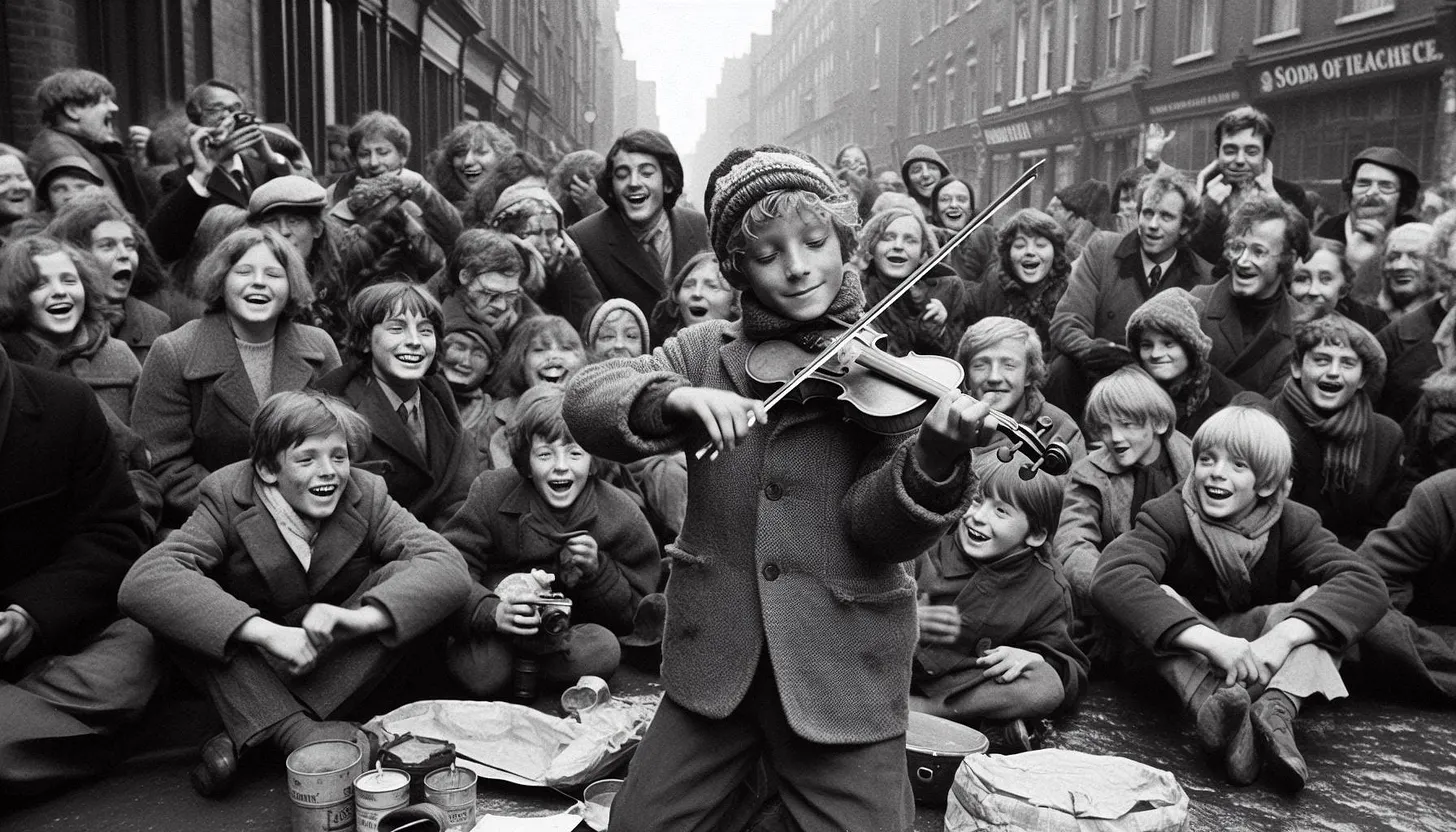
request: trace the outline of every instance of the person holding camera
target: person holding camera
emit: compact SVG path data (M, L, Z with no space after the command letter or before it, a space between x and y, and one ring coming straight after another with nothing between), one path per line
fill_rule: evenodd
M292 173L288 162L271 151L256 115L248 107L237 86L213 78L192 89L184 107L190 123L188 141L193 162L163 176L160 182L165 195L148 222L147 231L160 258L171 262L184 256L205 212L212 207L225 204L247 209L253 190L271 179Z
M474 697L495 699L509 690L518 698L532 698L535 682L564 687L586 674L609 678L621 661L617 636L631 633L638 604L657 588L661 565L657 541L645 515L629 495L597 477L602 463L575 443L562 415L563 391L559 385L541 384L522 393L506 431L513 467L483 472L473 484L466 502L444 528L444 535L464 556L473 580L470 597L456 616L457 630L447 650L447 668Z

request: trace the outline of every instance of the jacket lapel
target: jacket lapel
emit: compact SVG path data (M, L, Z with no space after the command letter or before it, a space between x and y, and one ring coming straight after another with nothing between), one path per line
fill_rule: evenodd
M304 331L294 324L284 323L278 327L272 376L272 390L298 390L307 387L313 380L326 358L320 345L305 337Z
M272 517L255 499L251 477L241 477L234 488L234 501L240 506L247 506L234 518L234 526L248 556L255 564L277 603L278 609L295 610L307 604L310 598L303 567L287 544Z
M653 265L643 248L619 211L609 207L607 216L611 226L608 240L613 257L638 281L648 287L654 296L661 296L666 289L662 276ZM676 251L676 241L674 237L674 251Z
M249 423L259 406L252 384L248 376L225 313L216 313L205 316L200 322L198 336L192 342L192 352L183 371L184 380L199 381L214 378L211 393L245 424Z
M317 595L342 568L353 558L364 543L368 529L368 524L359 507L362 497L362 489L351 476L339 506L331 517L324 521L322 529L314 545L313 556L307 575L307 589L311 596Z
M374 382L367 369L363 369L348 385L348 398L355 403L358 410L368 421L375 439L406 461L423 471L428 471L427 462L415 444L413 438L395 410L390 407L389 401L378 383Z

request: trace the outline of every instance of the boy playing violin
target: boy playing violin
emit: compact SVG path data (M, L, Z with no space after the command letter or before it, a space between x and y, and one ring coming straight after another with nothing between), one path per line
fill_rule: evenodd
M839 332L827 316L856 321L865 306L858 276L846 263L854 247L855 208L834 178L806 156L785 148L765 146L731 152L713 172L705 196L713 245L725 277L742 292L742 320L690 326L649 355L588 365L571 382L564 411L570 431L590 453L621 461L710 442L725 458L688 458L688 509L680 537L668 550L673 564L662 664L666 694L613 808L611 829L711 829L741 804L737 793L761 758L774 772L785 809L800 829L909 829L914 816L903 753L911 661L917 638L915 584L901 564L933 545L965 509L973 483L969 453L989 408L962 394L939 399L918 430L882 437L846 421L838 401L808 400L767 412L745 370L748 354L760 342L784 338L816 354Z

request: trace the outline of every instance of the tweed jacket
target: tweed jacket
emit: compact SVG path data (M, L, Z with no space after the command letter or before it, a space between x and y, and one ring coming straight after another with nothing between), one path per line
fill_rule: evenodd
M1415 487L1406 505L1390 520L1389 525L1370 534L1357 552L1362 560L1372 565L1383 578L1393 607L1419 620L1441 625L1456 625L1456 549L1451 544L1456 538L1456 469L1435 474Z
M715 461L688 454L688 505L683 530L667 553L673 562L661 670L668 694L687 709L711 719L725 719L743 700L766 649L789 725L801 738L825 744L866 743L905 733L911 660L917 637L914 583L903 564L934 544L969 503L973 481L965 461L944 484L931 481L910 454L915 433L881 438L845 421L837 404L815 402L778 407L734 449ZM704 438L702 431L663 418L662 401L671 388L685 384L755 395L744 370L752 345L736 323L710 322L689 327L648 356L590 364L575 373L566 397L565 416L573 436L591 453L622 462L681 448L693 450Z
M170 316L165 312L134 297L128 297L122 305L124 320L120 328L112 336L130 348L139 365L144 364L151 347L157 338L174 328ZM124 418L129 418L129 413L122 414Z
M78 380L14 362L0 352L0 473L0 610L15 604L26 610L38 625L30 646L7 669L23 668L39 656L70 653L117 618L116 590L127 570L142 551L143 526L138 505L105 418L93 392Z
M420 404L426 430L426 454L421 454L407 427L389 402L368 364L358 366L351 363L325 375L312 386L346 401L368 420L371 430L370 444L364 456L353 464L383 476L392 497L430 527L439 531L464 502L471 483L478 471L468 435L462 430L457 406L445 380L439 373L427 377L420 387Z
M1132 470L1119 470L1106 446L1092 452L1073 466L1066 488L1061 518L1055 537L1055 551L1069 580L1080 607L1090 602L1091 583L1101 552L1106 545L1131 528L1135 476ZM1180 483L1194 467L1190 439L1177 431L1171 431L1162 438L1162 452L1171 462L1175 476Z
M124 425L128 423L142 367L126 345L106 333L92 330L86 346L77 353L68 353L67 357L48 343L22 333L6 333L2 339L12 360L42 369L72 376L86 383L110 414ZM97 329L105 329L104 324L96 324Z
M985 670L975 663L978 642L988 638L992 647L1009 646L1028 650L1041 656L1062 680L1064 689L1063 707L1071 706L1086 686L1089 662L1070 636L1073 605L1070 587L1058 564L1040 548L990 563L978 563L963 555L952 532L912 563L921 599L930 605L958 607L962 627L955 643L947 645L921 645L915 657L929 678L920 684L927 694L935 695L936 682L952 674L957 687L966 687Z
M567 231L580 249L582 259L604 298L620 297L634 302L648 320L652 321L652 309L666 293L667 286L663 273L653 264L619 210L609 206L571 226ZM705 215L685 207L667 209L672 236L673 261L666 274L675 275L693 255L710 247ZM655 329L652 334L652 346L660 345L667 335L667 329Z
M1153 294L1143 273L1139 235L1135 230L1120 236L1113 232L1100 232L1093 235L1073 265L1066 289L1057 305L1050 329L1051 341L1058 353L1067 355L1080 365L1098 338L1118 344L1125 344L1127 321L1134 311ZM1160 281L1158 291L1174 287L1190 290L1211 280L1211 265L1185 247L1180 247L1172 264Z
M1289 433L1293 449L1293 486L1289 497L1315 510L1320 516L1325 527L1336 535L1341 544L1351 549L1357 549L1369 533L1384 526L1407 499L1410 487L1405 481L1402 457L1403 435L1399 426L1387 417L1374 412L1363 441L1353 491L1329 493L1324 490L1324 462L1323 447L1318 437L1291 409L1283 395L1272 403L1272 411Z
M395 647L419 637L451 614L466 596L467 576L461 555L438 534L430 531L388 496L383 480L365 471L351 470L335 513L321 524L307 571L289 547L269 511L256 499L253 462L244 459L210 474L200 486L199 507L181 528L138 559L122 584L118 599L123 611L165 639L207 657L223 662L231 656L236 629L253 616L295 627L313 603L343 604L372 573L383 570L386 576L362 596L360 604L373 604L388 614L393 626L377 636L386 647Z
M1231 613L1247 611L1229 609L1219 591L1214 567L1194 538L1179 488L1146 503L1133 528L1106 546L1099 561L1092 587L1093 600L1099 610L1144 648L1159 653L1170 651L1173 639L1190 626ZM1296 502L1286 499L1281 516L1270 531L1264 552L1251 568L1251 608L1293 601L1291 616L1308 622L1318 634L1318 645L1342 653L1379 620L1390 603L1384 584L1374 568L1343 546L1321 525L1317 512ZM1162 590L1159 585L1167 585L1193 605L1193 610ZM1302 588L1320 587L1306 599L1294 600Z
M33 181L39 180L39 172L56 159L67 156L78 156L86 160L103 181L121 200L125 208L140 222L149 218L152 209L129 157L119 140L103 145L45 126L37 132L29 148L29 174Z
M250 424L260 405L245 369L226 313L211 313L157 339L142 372L132 412L132 424L145 440L153 454L153 470L163 488L167 524L178 526L197 505L199 484L209 472L248 457ZM272 391L299 390L341 364L332 339L320 329L302 324L281 321L275 335Z
M1257 393L1271 400L1278 396L1286 379L1290 377L1294 346L1293 300L1285 293L1280 291L1278 306L1269 324L1273 337L1266 340L1268 345L1261 345L1257 336L1247 345L1243 344L1242 330L1231 289L1231 278L1226 276L1214 284L1197 287L1192 293L1206 304L1200 316L1200 326L1213 342L1207 361L1244 390Z
M483 472L472 485L463 509L455 514L442 533L464 556L472 579L469 597L461 609L462 631L468 631L473 620L475 635L494 631L494 615L500 599L492 590L506 575L538 569L557 574L562 541L545 537L533 522L533 516L548 510L537 497L534 484L522 478L513 467ZM573 601L572 623L597 623L623 636L632 632L634 614L642 598L656 590L662 564L655 536L643 513L630 496L606 482L594 481L599 510L579 528L597 541L600 564L597 574L574 587L554 586Z
M1386 354L1388 364L1385 384L1376 405L1377 410L1398 422L1404 422L1418 402L1423 382L1441 366L1433 338L1447 312L1439 295L1390 323L1376 334L1377 341Z

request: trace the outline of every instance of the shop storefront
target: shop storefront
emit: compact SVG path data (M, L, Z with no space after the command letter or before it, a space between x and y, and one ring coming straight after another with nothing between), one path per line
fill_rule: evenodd
M1011 184L1021 172L1037 161L1045 159L1048 163L1043 172L1016 203L1016 207L1044 207L1056 189L1075 181L1075 177L1062 182L1060 175L1076 167L1058 163L1058 155L1075 156L1074 144L1079 131L1074 109L1066 102L1059 101L1047 108L1031 113L1019 109L982 120L983 135L990 160L990 178L987 194L999 193Z
M1133 88L1126 86L1089 93L1082 102L1082 112L1087 134L1087 159L1081 177L1098 179L1112 185L1121 172L1136 162L1139 151L1138 143L1142 120L1141 108Z
M1271 156L1279 177L1317 186L1331 186L1347 174L1349 160L1369 145L1395 146L1415 162L1424 181L1436 177L1439 166L1440 76L1451 60L1446 37L1430 24L1416 28L1338 43L1265 62L1251 61L1248 68L1253 103L1271 116L1279 132Z
M1163 150L1163 160L1183 170L1198 171L1215 157L1214 127L1219 119L1230 110L1247 103L1242 86L1234 76L1226 72L1206 79L1181 79L1177 82L1144 89L1142 99L1148 122L1160 125L1173 136Z

